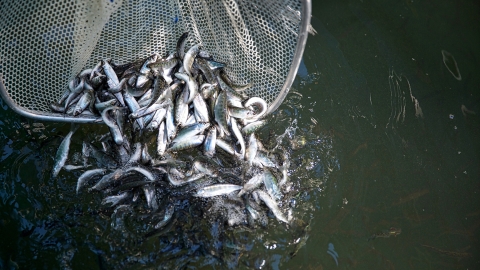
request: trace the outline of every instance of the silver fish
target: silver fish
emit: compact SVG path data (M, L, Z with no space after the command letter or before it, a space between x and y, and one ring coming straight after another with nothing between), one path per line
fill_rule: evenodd
M141 167L135 166L137 167L131 167L125 170L125 172L136 171L142 174L150 181L155 181L155 178L153 174L149 171Z
M96 66L92 69L90 74L89 79L92 80L92 77L93 79L96 73L101 71L103 65L103 61L102 60L98 62Z
M216 146L217 146L228 153L234 156L235 152L234 148L230 144L223 140L219 138L217 138L216 141Z
M290 165L290 161L287 154L285 154L285 157L284 162L280 170L282 173L282 178L279 183L280 188L281 187L285 185L287 183L288 179L288 169Z
M99 191L103 189L109 185L113 182L121 178L124 174L125 173L123 169L118 169L113 172L102 177L93 187L89 188L89 191L95 190Z
M262 99L258 97L252 97L246 101L244 105L245 107L256 111L255 115L251 117L253 118L251 119L258 119L264 116L268 108L268 104Z
M240 145L240 158L243 159L244 159L245 155L245 150L246 152L245 145L245 141L242 134L239 129L238 125L235 119L236 118L231 117L230 120L230 126L237 140Z
M186 149L193 148L202 144L205 138L205 135L194 135L196 136L192 136L182 141L179 141L177 142L166 151L170 151L168 152L184 150Z
M178 72L174 74L177 78L183 80L186 84L188 88L188 92L189 92L188 98L186 102L188 104L192 102L197 95L198 93L198 85L195 79L190 76L190 75Z
M85 168L89 166L79 165L65 165L64 164L63 169L67 171L72 171Z
M141 108L136 111L131 113L129 116L132 119L137 119L139 118L155 112L160 109L164 108L170 105L170 102L168 101L165 102L160 104L154 104L148 107Z
M142 150L142 146L140 142L136 142L134 146L135 150L133 154L132 154L130 158L127 162L126 166L130 166L134 164L136 164L140 161Z
M179 95L178 96L176 101L175 102L175 119L177 123L177 126L184 126L186 121L187 121L188 115L188 111L187 94L187 88L184 88L181 94Z
M195 58L199 52L200 50L200 45L194 45L188 50L184 57L183 62L183 67L185 71L188 75L191 75L191 69Z
M179 131L176 137L171 143L175 143L181 141L198 134L202 133L205 129L209 127L211 125L208 123L198 123L193 125L184 127L184 128Z
M272 212L278 220L279 220L288 224L289 222L281 211L277 204L270 196L270 195L261 190L257 190L253 192L258 196L258 198L262 200Z
M230 116L234 117L239 119L248 118L253 115L253 111L252 111L249 109L245 108L233 107L229 107L228 110Z
M256 138L254 134L252 133L249 138L249 145L246 151L246 158L248 162L249 166L252 166L253 161L257 153L258 147Z
M126 103L131 112L134 113L139 109L140 109L140 107L134 97L133 97L126 92L124 92L123 95ZM140 129L143 129L144 127L144 122L142 118L139 118L134 121L138 124L138 125Z
M226 97L225 92L221 92L220 94L219 92L218 98L217 98L214 110L215 114L215 120L223 131L228 137L230 134L228 130L227 118L227 114L226 109L227 111L226 102Z
M154 227L155 229L159 229L165 226L171 219L174 213L175 208L173 204L169 204L166 208L165 210L165 214L163 220L157 223Z
M198 95L194 98L193 103L195 113L195 117L197 121L197 122L201 122L205 123L209 122L210 118L209 115L209 111L206 103L202 97L201 95Z
M253 164L255 164L260 167L264 167L262 166L276 168L277 166L265 153L261 151L257 151L257 154L253 161Z
M266 121L264 120L258 120L260 121L255 121L250 123L246 125L242 128L242 133L246 135L249 135L253 133L262 127L266 124Z
M165 152L167 144L167 133L165 127L165 123L166 122L162 121L158 129L157 144L157 155L162 157Z
M111 204L112 207L118 204L122 201L126 199L131 196L132 196L132 193L130 192L125 192L118 195L110 196L107 197L102 200L102 204Z
M239 197L248 192L250 192L256 189L263 183L265 175L264 173L261 173L254 176L248 181L244 185L242 189L238 194Z
M154 113L154 114L151 122L147 125L146 129L152 131L157 130L165 118L166 117L167 109L168 108L162 108L158 110Z
M242 186L230 184L218 184L216 185L215 185L204 187L196 191L198 192L193 196L200 197L210 197L223 195L231 193L238 190L242 189Z
M95 107L100 113L107 108L115 105L117 101L116 99L110 99L110 100L103 102L97 102L95 103Z
M68 157L69 148L70 146L71 138L74 133L78 128L78 125L73 125L73 123L71 129L69 132L65 137L58 148L56 154L55 159L55 163L52 170L52 177L56 177L64 165Z
M197 160L193 164L194 169L199 172L207 175L213 177L217 177L217 175L216 171L209 166Z
M154 54L148 57L143 64L140 70L138 71L142 74L148 74L150 71L151 70L149 66L150 65L156 62L160 58L158 54L154 53ZM139 87L138 84L137 87Z
M73 115L76 116L80 114L82 112L89 106L91 101L93 98L93 91L88 91L84 93L77 103L74 110Z
M212 127L208 132L205 139L204 146L204 151L205 155L209 157L213 157L215 153L216 142L217 138L217 129L214 127Z
M144 192L148 207L152 208L153 211L157 211L159 207L157 200L156 192L155 187L154 187L150 185L144 185L142 188Z
M182 60L184 59L185 53L185 47L188 35L188 32L184 32L181 37L178 39L176 48L177 56Z
M110 65L108 61L103 61L103 70L105 74L107 77L107 83L110 88L115 88L119 83L118 77L117 76L111 65Z
M278 200L281 198L281 193L278 186L277 181L274 175L267 169L266 171L265 169L263 181L267 191L269 194L269 195Z
M148 150L148 145L149 144L145 143L142 149L141 157L141 161L143 165L148 164L151 162L152 158L149 153Z
M200 86L200 90L201 96L205 99L207 99L211 97L215 92L217 88L217 84L215 84L205 83Z
M84 172L80 177L79 176L77 183L76 192L78 195L79 190L82 188L86 181L87 181L97 176L101 176L105 174L106 170L107 169L95 169Z
M177 128L174 122L175 122L174 111L173 106L168 106L167 109L165 124L167 135L167 140L169 141L173 138L177 131Z

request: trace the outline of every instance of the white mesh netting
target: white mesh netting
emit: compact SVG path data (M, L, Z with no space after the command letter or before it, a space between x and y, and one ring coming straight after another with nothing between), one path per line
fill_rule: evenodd
M120 64L144 58L154 53L164 56L175 50L178 38L185 32L189 32L186 48L198 43L217 60L227 63L227 73L235 83L243 84L253 82L253 87L248 90L247 95L261 97L271 105L275 103L287 80L296 51L300 28L306 15L301 13L305 1L271 0L256 1L244 0L165 0L159 1L121 0L33 1L18 1L0 0L0 69L8 96L19 106L36 114L50 114L49 103L58 99L67 88L68 82L84 69L93 67L100 59L111 59Z

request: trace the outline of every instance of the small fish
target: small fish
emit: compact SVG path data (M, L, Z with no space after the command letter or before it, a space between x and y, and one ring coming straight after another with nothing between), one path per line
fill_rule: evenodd
M257 112L251 117L251 119L255 119L255 121L260 118L264 116L268 108L268 104L262 99L258 97L252 97L246 101L244 105L245 107L255 111Z
M173 151L178 151L196 147L202 144L205 138L205 135L194 135L196 136L192 136L182 141L179 141L177 142L166 151L172 152Z
M103 72L104 70L106 77L107 75L107 84L108 84L110 88L115 88L119 83L118 77L117 76L111 65L110 65L108 61L103 61Z
M155 229L159 229L163 227L170 221L173 216L175 208L176 207L172 204L170 204L166 207L165 212L165 214L163 219L154 226Z
M71 171L81 169L88 167L89 166L79 165L65 165L64 164L63 169L67 171Z
M207 128L211 125L208 123L198 123L188 126L187 126L180 130L174 140L172 140L172 143L174 143L187 139L192 136L197 135L201 133Z
M242 131L242 133L248 136L249 135L252 133L253 133L262 127L266 124L266 121L264 120L258 120L260 121L255 121L248 124L243 127L241 131Z
M198 85L195 79L190 76L190 75L178 72L179 73L175 73L175 76L179 79L180 79L187 83L186 84L188 87L188 91L189 93L187 101L184 103L190 104L198 94Z
M240 157L242 160L244 159L246 150L245 141L242 134L239 129L238 125L235 119L236 118L231 117L230 120L230 127L232 130L237 140L237 141L240 145Z
M258 146L256 138L254 134L252 133L249 138L249 145L246 151L246 156L249 166L252 166L253 161L256 156L258 148Z
M162 157L165 152L167 145L167 133L165 127L165 123L166 122L162 121L158 129L157 142L157 155Z
M212 127L208 132L205 139L204 146L204 151L205 155L209 157L213 157L215 153L216 142L217 138L217 131L215 127Z
M195 113L195 117L197 122L205 123L209 122L210 119L209 114L209 110L205 101L202 97L201 95L196 95L196 96L193 101L193 104Z
M217 146L231 155L235 155L235 151L233 147L230 144L223 140L219 138L217 138L216 141L216 146Z
M242 189L238 194L239 197L248 192L252 191L256 189L263 183L265 175L265 173L261 173L254 176L249 180L244 185Z
M106 170L107 169L94 169L85 172L79 177L77 182L76 193L78 194L80 189L84 186L85 182L97 176L102 176L105 174Z
M278 200L281 198L281 193L278 186L277 181L277 180L274 175L269 171L271 170L266 169L264 173L264 179L263 177L264 184L269 195Z
M155 181L155 177L151 172L146 169L136 166L138 167L131 167L125 170L126 174L128 172L134 171L138 172L142 174L150 181Z
M184 57L183 62L183 67L185 71L188 75L192 75L191 70L192 70L192 66L195 58L199 52L201 48L200 45L194 45L188 50Z
M123 169L117 169L111 173L104 176L92 187L88 190L90 191L95 190L99 191L104 189L106 187L111 183L121 178L124 174L125 173Z
M187 39L189 33L188 32L184 32L181 37L178 39L176 47L177 56L182 60L184 59L185 53L185 46Z
M238 190L242 189L242 186L230 184L218 184L216 185L209 186L199 189L197 192L194 196L199 197L210 197L223 195L231 193Z
M130 192L124 192L118 195L110 196L106 197L102 200L102 204L111 204L111 208L112 207L118 204L124 200L132 196L132 193Z
M268 194L261 190L255 190L254 193L259 199L263 201L272 212L278 220L279 220L288 224L289 222L281 211L274 199Z
M75 125L73 123L70 131L65 137L58 148L56 154L54 167L53 165L52 176L55 178L58 174L64 165L68 157L68 154L70 146L71 138L74 133L78 128L78 125Z

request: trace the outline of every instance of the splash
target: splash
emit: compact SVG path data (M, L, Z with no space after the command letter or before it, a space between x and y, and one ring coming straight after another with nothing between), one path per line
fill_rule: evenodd
M398 124L404 123L406 115L407 98L407 92L414 106L415 113L415 117L420 118L424 117L422 109L419 102L417 98L413 95L411 85L407 77L401 74L399 76L392 68L389 72L389 86L391 97L390 101L391 105L391 111L386 127L387 129L390 125L393 130ZM404 84L402 84L403 79L408 89L406 93Z

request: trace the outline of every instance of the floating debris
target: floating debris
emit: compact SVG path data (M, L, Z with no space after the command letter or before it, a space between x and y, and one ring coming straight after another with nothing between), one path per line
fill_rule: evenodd
M387 231L383 231L382 233L378 233L374 234L367 239L367 241L373 240L377 238L388 238L391 236L395 236L395 237L401 233L401 229L399 228L392 227Z

